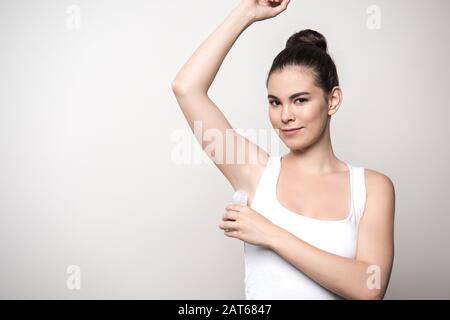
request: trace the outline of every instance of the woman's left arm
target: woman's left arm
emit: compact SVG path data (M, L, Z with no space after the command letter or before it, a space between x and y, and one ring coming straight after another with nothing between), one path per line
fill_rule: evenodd
M392 181L383 174L366 171L370 178L366 179L367 191L366 205L359 227L356 258L352 259L336 255L322 250L309 244L283 229L279 228L277 234L271 239L267 246L321 285L341 296L350 299L383 299L387 288L392 268L394 253L394 227L395 191Z
M372 170L366 170L366 187L367 193L365 209L359 225L356 257L352 259L333 254L311 245L297 237L288 231L274 224L265 217L247 206L229 205L222 221L219 226L227 236L239 239L252 244L269 248L319 284L331 291L347 299L383 299L387 288L392 268L394 253L394 227L395 193L393 184L387 176Z

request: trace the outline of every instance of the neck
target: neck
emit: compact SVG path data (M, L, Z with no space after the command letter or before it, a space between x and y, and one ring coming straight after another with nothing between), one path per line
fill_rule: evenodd
M339 160L336 157L333 151L330 136L330 122L328 122L325 130L317 142L306 148L302 149L291 149L289 153L282 158L287 162L297 171L307 174L316 175L333 173L337 171L341 171L344 164Z

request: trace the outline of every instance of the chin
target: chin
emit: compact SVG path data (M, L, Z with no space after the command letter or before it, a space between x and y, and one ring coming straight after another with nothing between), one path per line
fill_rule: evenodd
M283 138L281 139L286 146L291 149L296 149L303 148L305 144L303 143L305 142L299 142L301 141L290 139L292 140L283 139Z
M299 150L307 148L310 144L310 142L309 141L305 141L304 138L290 139L285 139L287 138L280 137L280 138L287 147L294 150Z

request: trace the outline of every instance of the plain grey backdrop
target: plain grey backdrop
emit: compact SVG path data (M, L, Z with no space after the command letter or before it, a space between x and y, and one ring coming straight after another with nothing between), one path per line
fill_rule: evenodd
M218 225L233 192L231 185L212 163L179 165L173 162L174 132L185 131L192 143L192 151L201 153L171 91L171 82L177 72L203 40L215 29L240 1L236 0L221 1L64 0L1 0L0 9L0 298L83 299L244 299L243 242L224 236ZM316 29L327 37L330 52L336 63L344 94L344 103L332 120L331 133L335 153L342 160L382 172L391 178L396 188L395 253L394 267L386 299L450 299L450 198L448 194L450 151L448 144L450 45L448 41L450 2L446 0L412 1L318 0L292 0L287 11L275 18L255 23L241 35L225 60L209 94L236 129L270 129L264 81L273 59L291 34L305 28ZM69 290L67 268L72 265L80 266L80 290ZM380 9L380 29L370 29L368 8L373 5ZM285 154L287 150L284 145L276 153Z

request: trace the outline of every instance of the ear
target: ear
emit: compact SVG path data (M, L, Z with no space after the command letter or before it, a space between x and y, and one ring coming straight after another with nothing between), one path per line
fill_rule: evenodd
M336 113L340 106L342 102L343 98L343 94L341 89L339 86L335 86L332 90L328 97L328 115L332 115Z

